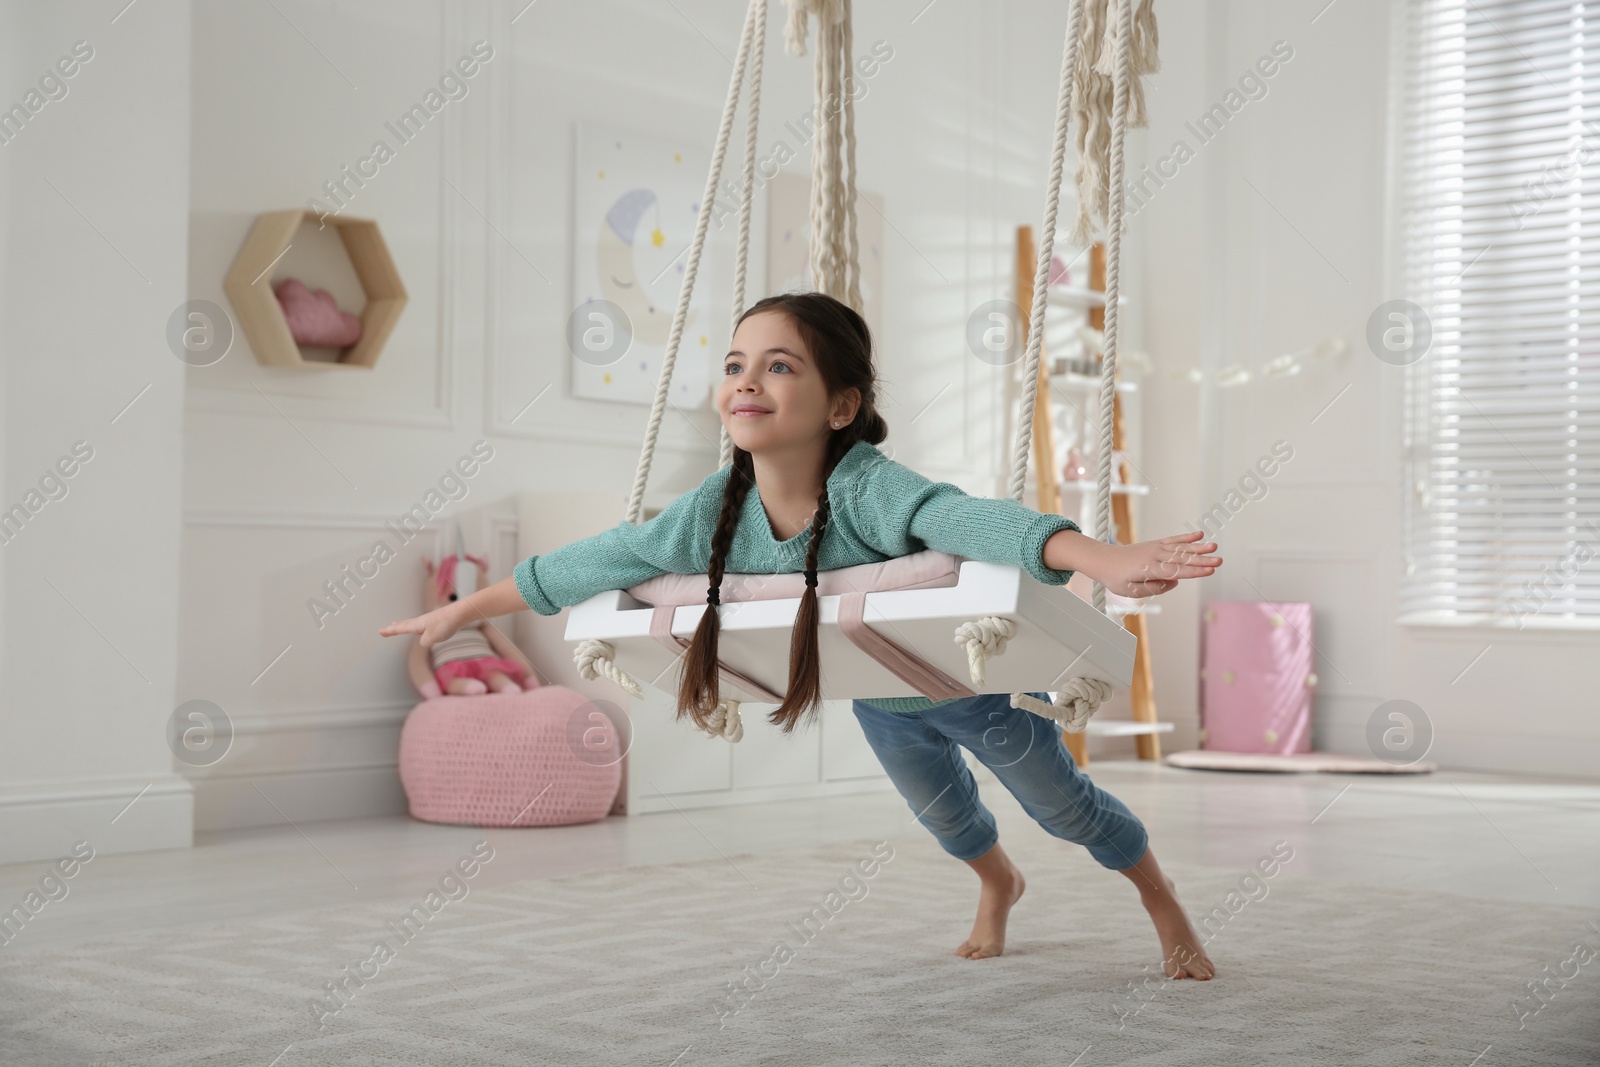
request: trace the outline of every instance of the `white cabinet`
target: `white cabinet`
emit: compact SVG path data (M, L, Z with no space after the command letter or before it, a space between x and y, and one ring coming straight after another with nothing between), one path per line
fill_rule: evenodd
M687 722L675 722L673 703L666 695L647 689L647 699L629 704L635 735L626 766L627 811L632 814L893 789L854 718L847 701L826 701L818 720L786 734L765 719L773 705L742 704L744 736L737 744L706 736Z

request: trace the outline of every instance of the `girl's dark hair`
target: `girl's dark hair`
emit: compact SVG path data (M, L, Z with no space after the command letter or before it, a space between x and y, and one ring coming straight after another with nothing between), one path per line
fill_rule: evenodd
M808 710L814 718L821 705L816 568L820 547L832 512L825 482L838 462L859 440L876 445L887 438L887 426L878 412L871 339L865 320L847 304L819 292L778 294L756 302L742 314L734 329L752 314L780 310L792 320L826 386L830 401L851 389L859 391L861 402L853 420L842 428L830 430L824 469L824 484L812 522L805 562L806 585L792 633L788 685L784 702L767 717L789 734ZM720 699L718 645L720 626L719 592L725 562L750 485L754 479L751 453L736 446L710 551L708 605L685 653L678 700L678 719L689 716L703 729Z

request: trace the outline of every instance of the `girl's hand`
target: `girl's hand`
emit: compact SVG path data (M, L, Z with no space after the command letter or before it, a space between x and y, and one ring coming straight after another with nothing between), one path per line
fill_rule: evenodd
M393 636L410 633L418 634L421 647L428 648L454 635L464 625L456 610L457 604L451 603L416 617L390 623L378 632L383 636Z
M1176 587L1179 580L1210 576L1223 561L1212 554L1218 548L1215 542L1194 543L1204 535L1202 530L1128 545L1097 543L1097 560L1085 572L1100 582L1110 592L1124 597L1141 598L1165 593Z

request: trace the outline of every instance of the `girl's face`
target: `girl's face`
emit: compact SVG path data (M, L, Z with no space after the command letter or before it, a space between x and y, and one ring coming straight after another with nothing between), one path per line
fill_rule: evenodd
M848 423L847 405L830 402L824 380L788 314L779 311L764 311L747 317L736 330L717 393L717 409L735 445L753 453L797 445L825 437L834 431L833 421Z

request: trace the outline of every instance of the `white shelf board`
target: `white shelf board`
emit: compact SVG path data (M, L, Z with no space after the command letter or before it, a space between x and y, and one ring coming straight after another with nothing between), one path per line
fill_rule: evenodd
M1047 304L1081 310L1104 307L1106 303L1104 292L1079 286L1063 285L1055 285L1047 287ZM1118 307L1125 307L1128 303L1128 297L1119 294Z
M1113 495L1148 495L1150 489L1149 485L1140 484L1124 485L1112 484L1110 488ZM1084 491L1095 491L1097 487L1097 482L1090 480L1074 480L1070 481L1061 481L1060 484L1063 489L1072 489Z
M1063 382L1070 385L1079 385L1089 387L1100 388L1100 377L1067 372L1065 373L1054 373L1050 375L1051 380ZM1137 382L1118 380L1115 385L1115 392L1130 393L1138 391L1139 386Z
M1111 616L1136 615L1152 615L1162 613L1160 604L1134 605L1124 605L1108 604L1106 613Z
M1102 721L1092 717L1086 725L1085 732L1096 736L1110 736L1115 737L1145 735L1169 732L1175 730L1175 724L1168 722Z

